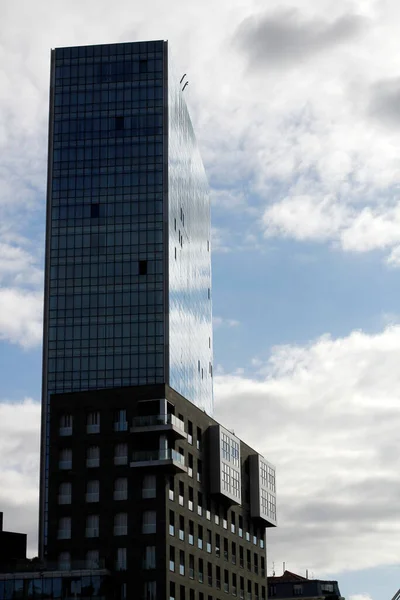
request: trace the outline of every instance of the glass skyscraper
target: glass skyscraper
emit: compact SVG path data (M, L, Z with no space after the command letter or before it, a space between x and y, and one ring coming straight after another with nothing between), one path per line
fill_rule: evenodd
M48 460L49 399L51 394L165 383L209 414L213 413L210 211L208 185L182 90L181 78L174 75L168 55L168 42L154 41L56 49L52 51L51 65L44 322L42 451L41 474L42 511L46 495Z
M159 41L56 49L52 54L45 304L44 394L166 382L191 401L212 414L212 341L210 243L210 211L207 181L179 81L172 73L167 42Z

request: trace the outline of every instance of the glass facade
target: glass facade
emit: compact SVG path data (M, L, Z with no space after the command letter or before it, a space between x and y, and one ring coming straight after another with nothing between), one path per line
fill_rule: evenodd
M52 51L51 71L44 320L41 509L41 534L46 538L46 527L49 438L49 394L96 389L165 383L211 414L213 410L210 224L210 206L207 182L179 80L173 75L168 58L168 42L154 41L56 49Z
M5 600L19 599L23 600L52 599L67 599L84 598L88 600L110 600L117 597L118 590L116 585L109 576L99 572L81 571L74 574L38 573L27 574L23 573L16 573L12 575L0 575L0 599Z
M168 60L168 211L169 233L169 363L170 386L203 409L209 414L213 414L211 290L210 204L208 184L189 115L179 82L173 71L173 62Z

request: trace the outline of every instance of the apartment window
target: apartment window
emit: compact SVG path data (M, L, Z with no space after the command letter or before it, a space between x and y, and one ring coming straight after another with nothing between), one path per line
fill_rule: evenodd
M240 583L239 594L240 599L243 600L244 598L244 579L241 575L240 579Z
M195 574L194 573L194 555L190 554L189 555L189 577L190 579L194 579Z
M236 564L236 543L234 542L232 542L231 547L231 558L232 564Z
M99 551L97 550L89 550L86 554L85 564L87 569L97 569L100 567L99 560Z
M98 218L100 215L100 208L99 203L92 203L90 206L91 212L90 216L92 217L90 218Z
M68 470L72 469L72 449L69 448L65 448L60 451L59 460L59 469L64 470Z
M266 600L266 588L265 586L261 586L261 600Z
M179 495L178 499L179 505L184 506L184 483L181 481L179 481Z
M221 589L221 570L219 566L216 566L216 587L217 589Z
M200 583L203 583L204 579L204 563L203 559L200 558L198 561L198 579Z
M193 477L193 455L189 453L188 454L188 475L189 477Z
M224 572L224 590L227 594L229 591L229 571L225 569Z
M276 596L276 586L274 585L270 585L268 591L268 595L271 596Z
M193 511L194 507L194 492L193 487L189 486L188 491L188 507L190 511Z
M265 578L265 558L262 554L261 557L261 577Z
M211 530L207 529L206 536L206 549L207 553L211 553L212 551L212 534Z
M184 552L185 551L181 550L179 552L179 574L183 576L185 575L185 559Z
M175 584L174 582L170 582L169 588L170 586L169 595L169 600L175 600Z
M254 585L254 596L255 600L259 600L259 584L255 582Z
M87 449L86 460L86 465L88 468L99 467L100 463L100 448L97 446L91 446Z
M73 416L70 414L66 414L61 416L60 420L59 433L60 436L68 436L72 435L73 421Z
M114 483L114 495L113 493L114 500L126 500L128 497L128 482L127 478L117 478Z
M146 581L144 585L144 598L147 600L156 600L156 581Z
M243 546L240 545L239 548L239 566L242 568L244 568L244 550Z
M252 600L252 584L251 580L247 580L247 600Z
M142 493L142 497L145 498L155 498L156 496L156 475L145 475L143 479Z
M175 516L173 511L171 509L169 512L169 534L172 536L174 536L175 530Z
M294 584L293 587L293 595L295 596L299 596L303 594L303 586L300 584Z
M198 547L199 549L203 549L203 527L200 525L198 525Z
M201 428L197 427L197 433L196 446L198 450L202 450L202 432Z
M174 501L174 479L175 478L171 477L169 479L169 500Z
M214 515L215 524L218 525L220 524L220 517L217 511L219 509L216 509L216 511Z
M115 119L115 129L118 131L120 131L124 129L124 116L116 116Z
M179 539L183 541L185 536L184 531L184 516L180 515L179 518Z
M231 512L231 532L234 533L235 533L236 529L235 518L235 513L233 512Z
M228 561L229 556L228 543L228 539L224 537L224 541L223 539L224 545L224 560Z
M144 555L143 568L147 570L156 568L156 547L154 546L146 546L145 548Z
M128 427L127 418L125 409L117 410L114 416L114 431L120 432L125 431L127 431Z
M236 596L237 594L237 575L234 573L232 573L232 595Z
M212 586L212 565L209 561L207 564L207 582L209 586Z
M170 546L170 550L169 555L170 553L169 562L169 570L172 572L176 571L175 570L175 548L172 546Z
M116 465L126 465L128 462L128 451L127 444L118 444L115 446L114 463Z
M86 502L88 503L99 502L99 481L97 480L92 480L87 482L86 489Z
M59 485L58 499L58 504L71 504L72 484L69 482L64 482Z
M89 515L86 519L86 523L85 536L88 538L94 538L99 536L99 516L97 515Z
M247 568L250 572L251 568L251 551L249 550L246 551L247 559Z
M226 529L228 528L227 521L227 511L224 507L223 512L223 520L222 518L223 524L223 528Z
M321 583L321 590L324 594L324 592L329 593L333 593L334 591L334 584L330 583Z
M188 537L189 545L194 545L194 522L191 520L189 520L189 535Z
M127 549L125 548L119 548L117 549L116 570L118 571L122 571L127 569Z
M128 517L127 513L119 513L114 516L114 536L116 536L127 535L128 531Z
M197 512L199 516L202 516L203 512L203 496L201 492L198 492L198 501Z
M220 536L221 535L217 534L215 536L215 548L216 556L219 557L220 557Z
M203 472L202 465L202 461L199 459L198 458L197 465L197 472L196 477L198 482L201 482L202 480L202 470Z
M59 520L58 527L58 533L57 538L60 539L70 539L71 537L71 518L69 517L63 517Z
M243 538L243 517L239 515L238 520L238 533L239 537Z
M254 573L257 574L258 574L259 570L258 563L258 556L255 552L254 555L253 559Z
M188 422L188 433L187 440L189 444L193 445L193 424L189 419Z
M59 554L58 559L58 566L59 570L67 571L71 569L71 556L69 552L63 552Z
M147 534L156 533L156 511L145 511L143 514L142 533Z
M87 415L87 423L86 430L88 434L90 434L99 433L100 429L100 414L97 410L96 412L92 412Z

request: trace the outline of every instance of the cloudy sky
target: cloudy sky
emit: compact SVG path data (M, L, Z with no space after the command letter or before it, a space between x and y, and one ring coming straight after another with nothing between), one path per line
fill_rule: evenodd
M35 552L36 537L43 258L49 58L50 47L167 38L172 45L179 71L188 75L187 97L212 190L213 210L213 284L216 415L278 466L279 528L268 532L269 574L282 572L282 564L299 573L339 579L342 594L353 600L388 600L400 586L400 201L400 4L395 0L150 0L144 3L125 0L1 0L0 9L0 507L5 513L5 527L29 532L31 554Z

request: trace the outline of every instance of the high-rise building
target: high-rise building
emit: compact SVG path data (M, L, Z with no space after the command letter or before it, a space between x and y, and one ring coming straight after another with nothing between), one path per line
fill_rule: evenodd
M74 563L84 565L91 572L102 565L113 582L112 599L179 600L218 600L224 592L243 599L266 600L265 528L276 526L275 469L271 464L213 419L210 229L210 209L207 183L184 98L185 79L173 74L167 43L160 41L56 49L52 51L51 74L45 286L40 523L40 558L69 571ZM67 591L71 577L61 579Z
M54 393L166 383L211 415L213 410L210 227L210 207L207 181L179 80L172 71L167 42L157 41L55 49L51 52L51 66L45 286L42 407L41 516L45 530L46 499L48 494L49 398Z

